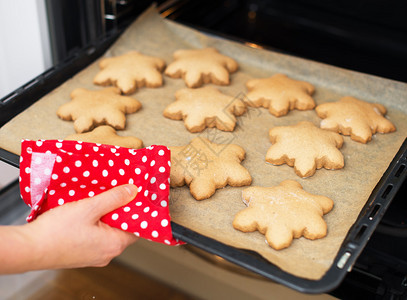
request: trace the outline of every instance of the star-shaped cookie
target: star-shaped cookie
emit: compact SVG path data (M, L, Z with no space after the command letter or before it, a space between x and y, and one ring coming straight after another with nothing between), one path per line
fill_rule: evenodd
M143 142L139 138L131 136L121 136L117 135L116 130L110 126L106 125L102 125L97 127L90 132L69 135L64 139L68 140L72 140L93 143L98 143L135 149L139 149L143 147Z
M240 163L245 157L245 153L244 149L237 145L231 144L215 144L205 138L197 137L192 140L188 145L170 147L171 153L171 172L170 177L171 187L179 187L187 184L193 197L197 200L201 200L209 198L215 193L216 189L222 188L227 185L234 186L241 186L250 185L252 180L249 172Z
M110 85L118 86L123 94L131 94L138 88L146 86L147 87L157 87L162 86L163 81L161 72L165 69L165 62L163 59L156 57L144 55L136 51L132 51L120 56L103 58L99 63L100 70L94 78L94 84L105 86Z
M387 111L383 105L376 103L370 103L348 96L342 98L337 102L325 103L317 106L316 111L319 117L323 119L320 125L322 128L338 132L344 135L350 135L351 139L358 142L365 143L369 142L372 138L372 135L377 132L382 133L388 133L393 132L397 129L389 120L384 117Z
M206 83L211 83L219 85L229 85L229 73L235 72L238 68L237 62L231 58L221 54L214 48L206 48L202 49L197 49L189 50L181 49L174 52L174 57L175 61L169 64L165 70L165 74L173 78L183 78L187 86L191 88L199 87Z
M327 197L306 192L298 182L291 180L285 180L277 186L271 187L250 187L245 189L242 194L244 201L248 207L237 213L232 224L234 228L244 232L252 232L257 230L261 233L265 235L267 242L272 248L279 250L287 247L291 245L293 238L299 238L303 236L308 239L312 240L321 238L326 236L327 232L327 226L322 216L332 210L333 206L333 201Z
M126 96L122 96L119 89L114 87L98 90L89 90L82 88L78 88L72 91L71 96L71 101L60 106L57 112L58 117L64 120L74 121L74 127L77 133L82 133L91 130L96 126L108 124L116 129L124 129L126 122L125 114L133 113L141 108L141 103L136 99Z
M340 134L316 127L313 123L306 121L301 121L297 125L289 126L281 126L272 128L269 132L270 140L273 144L269 149L266 155L266 161L276 165L286 164L293 166L297 175L304 178L311 176L319 169L323 167L326 169L339 169L344 167L344 159L342 154L339 150L343 144L343 139Z
M191 132L200 132L207 127L215 127L224 131L233 131L236 124L236 116L242 115L246 110L246 106L244 102L238 98L226 95L222 93L217 89L213 87L201 87L203 88L192 89L186 88L177 91L175 95L176 101L167 106L162 114L169 119L179 120L183 119L186 127Z
M315 103L312 97L311 97L315 90L314 86L307 82L292 79L283 74L277 74L267 78L249 80L246 84L248 90L247 99L248 99L247 104L254 107L263 107L268 108L271 114L278 117L285 115L291 110L295 109L302 110L310 110L315 107Z

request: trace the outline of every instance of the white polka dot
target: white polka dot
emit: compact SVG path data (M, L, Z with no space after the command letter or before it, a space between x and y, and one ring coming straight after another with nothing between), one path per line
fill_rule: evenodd
M78 180L78 178L77 177L73 177L71 180L74 182L77 182Z
M142 186L139 186L138 188L138 192L141 192L142 188Z
M136 174L139 175L141 174L141 172L140 168L136 168L135 171Z
M166 240L164 242L168 245L172 244L169 242L171 241Z
M36 141L36 145L39 147L41 147L43 143L42 141Z
M69 173L70 172L70 168L67 166L66 165L63 169L64 174L65 173Z
M82 162L78 160L78 161L75 162L75 166L77 167L81 167L82 163Z
M151 237L157 238L159 234L158 233L157 231L153 231L151 235L153 236Z
M39 185L41 182L41 178L35 178L34 180L34 184L37 185Z
M128 182L130 184L134 184L134 181L131 177Z
M37 206L36 204L34 207L34 210L38 210L39 208L38 204Z
M95 168L96 167L98 166L98 161L97 160L93 160L92 164Z
M108 163L110 167L114 166L114 161L113 160L109 160Z
M116 181L115 179L111 181L111 185L114 186L118 185L117 184L117 179Z
M82 149L82 145L78 144L76 144L75 147L77 150L81 150Z
M29 193L30 191L30 187L26 186L28 187L25 187L25 192Z
M23 160L23 156L20 156L20 164Z
M54 190L50 190L49 193L49 195L54 195L56 191Z
M97 184L99 182L95 179L90 182L93 184Z
M127 230L128 228L128 224L124 222L124 223L121 224L121 228L124 230Z
M165 168L165 167L161 166L159 169L159 172L163 173L163 171L164 173L166 169Z
M162 185L161 183L159 187L161 190L165 190L166 188L166 184L162 183Z
M168 226L169 223L167 219L163 219L161 222L161 226L164 227Z
M106 177L108 176L108 171L107 170L103 170L102 173L103 176Z
M62 143L60 142L58 143L56 143L56 147L59 148L63 147L62 146Z
M151 197L151 198L153 201L157 199L157 195L156 194L152 194Z
M61 183L60 186L62 187L64 187L68 184L64 183Z
M27 167L26 166L25 171L28 175L29 174L31 173L31 168Z
M111 148L111 152L114 153L118 150L114 148Z
M130 165L130 160L129 159L125 159L124 163L128 166Z
M88 194L89 197L92 197L96 194L92 191L90 191Z
M111 220L116 220L120 217L119 216L117 213L113 213L115 214L112 214L111 218L113 219Z
M162 207L167 207L167 202L164 200L162 200L161 203L160 203Z
M135 205L137 206L141 206L142 204L142 202L136 202Z
M145 212L143 213L145 213L149 212L150 208L151 207L145 207L143 211Z
M58 163L62 162L62 158L59 156L56 157L56 162Z
M74 190L70 190L69 193L70 196L74 196L75 195L75 191Z
M132 217L133 221L134 220L138 219L139 215L137 214L133 214Z
M142 160L144 164L147 160L147 156L143 156L142 159Z
M49 168L45 168L47 169L44 169L44 174L48 176L51 175L51 170Z
M165 154L164 149L163 151L162 149L158 151L158 153L161 157L162 156Z
M31 154L32 152L32 148L31 147L27 147L26 151L27 151L28 154Z
M171 161L168 161L168 165L171 166Z
M93 149L96 153L97 152L99 151L99 147L95 146L94 145Z
M148 225L147 221L143 221L140 223L140 227L143 229L145 229L149 226Z
M131 210L130 207L127 206L122 209L126 212L129 212Z
M58 205L63 205L64 204L64 200L62 198L58 200Z
M89 171L85 171L83 174L84 177L88 177L90 174L90 172Z
M41 157L36 157L34 163L37 164L41 164L42 162L42 161Z
M151 217L157 217L158 215L158 211L154 211L151 213Z
M140 235L138 232L134 232L134 236L135 234L138 238Z
M151 185L152 184L156 182L156 178L154 177L153 176L150 180Z
M56 174L52 174L51 178L54 180L58 179L58 175Z
M144 177L146 181L148 179L149 175L147 172Z
M147 197L149 192L150 191L146 190L144 192L144 196Z
M86 189L86 185L80 185L80 188L84 189L85 187Z
M101 186L100 188L99 186L99 189L104 190L107 188L105 186Z
M154 166L155 164L155 160L152 160L150 164L150 166Z
M126 172L122 169L120 169L119 172L119 174L123 176L125 173Z

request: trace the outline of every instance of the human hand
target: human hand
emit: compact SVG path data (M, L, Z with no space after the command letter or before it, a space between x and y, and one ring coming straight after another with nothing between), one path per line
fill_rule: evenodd
M120 254L128 246L137 240L136 236L112 227L100 221L101 217L109 212L130 202L137 195L137 188L133 185L124 185L112 189L89 199L68 203L44 213L31 223L21 226L14 227L20 234L19 242L23 241L21 247L26 249L25 254L23 249L17 249L14 254L17 265L13 267L12 272L22 272L31 270L44 269L73 268L89 266L105 266L116 256Z

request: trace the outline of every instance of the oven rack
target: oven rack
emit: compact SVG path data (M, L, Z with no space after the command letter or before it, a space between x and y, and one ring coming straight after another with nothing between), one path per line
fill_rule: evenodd
M320 280L310 280L294 276L284 271L264 259L255 252L234 248L200 234L173 222L172 226L174 237L225 259L273 281L284 285L300 292L316 294L329 292L338 287L346 275L350 271L375 230L393 199L403 184L407 176L407 139L406 139L373 191L354 224L349 231L331 267ZM62 62L46 71L0 100L0 127L45 95L102 56L105 52L122 33L124 29L110 32L98 41L78 50ZM19 156L0 148L0 160L16 167L19 167Z

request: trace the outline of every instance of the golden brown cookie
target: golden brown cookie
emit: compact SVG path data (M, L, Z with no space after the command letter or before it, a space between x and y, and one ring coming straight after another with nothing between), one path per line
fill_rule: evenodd
M70 135L65 138L67 140L73 140L92 143L98 143L135 149L139 149L143 147L143 142L136 137L130 136L121 136L117 135L116 130L110 126L103 125L97 127L90 132L83 133L79 134L74 134Z
M292 79L283 74L276 74L269 78L257 79L251 79L245 84L248 90L247 99L248 99L247 104L254 107L264 107L269 109L270 113L277 117L285 115L291 110L295 109L302 110L310 110L315 107L315 103L312 97L311 97L314 92L314 86L307 82Z
M266 155L266 161L276 165L287 164L294 167L296 174L301 177L308 177L313 175L317 169L324 167L326 169L339 169L344 167L344 159L342 154L339 150L343 144L343 139L341 135L337 133L318 128L313 123L306 121L301 121L297 125L289 126L281 126L272 128L269 132L270 140L273 144L269 149Z
M243 101L237 98L223 94L217 89L213 87L201 87L203 88L191 89L187 88L179 90L175 93L176 100L165 108L163 115L168 118L176 120L180 120L183 119L186 127L190 132L199 132L203 130L207 127L215 127L224 131L233 131L236 124L236 116L242 115L246 110L246 106Z
M217 144L210 142L207 138L197 137L192 140L188 145L170 147L171 153L171 172L170 177L171 187L179 187L187 184L193 197L197 200L207 199L215 193L216 189L222 188L227 185L234 186L243 186L251 184L251 177L249 173L240 163L245 157L245 150L239 146L232 144Z
M62 105L57 111L57 116L64 120L74 121L74 127L77 133L82 133L91 130L96 126L101 125L109 125L117 129L124 129L126 122L125 114L133 113L141 108L141 103L136 99L126 96L122 96L119 89L114 87L98 90L89 90L81 88L78 88L72 91L71 96L71 101Z
M311 194L305 191L298 182L291 180L285 180L277 186L271 187L250 187L243 190L242 197L247 207L236 214L233 223L234 228L244 232L252 232L257 230L261 233L265 235L267 243L274 249L279 250L287 247L291 245L293 238L299 238L303 236L308 239L314 240L327 236L327 226L322 216L331 211L333 207L333 201L329 198L324 196Z
M323 119L320 125L322 128L338 132L344 135L350 135L351 139L358 142L365 143L369 142L372 138L372 135L377 132L382 133L388 133L393 132L397 129L389 120L384 117L387 111L383 105L376 103L370 103L348 96L342 98L337 102L325 103L317 106L316 111L319 117Z
M120 56L104 58L100 60L99 65L101 71L98 72L94 79L94 84L105 86L110 85L118 86L123 94L130 94L137 90L136 89L144 86L153 88L162 86L163 81L161 72L165 69L165 61L160 58L144 55L136 51L132 51Z
M204 48L206 49L178 50L173 54L175 61L169 64L165 70L165 74L173 78L183 78L187 86L191 88L199 87L206 83L211 83L219 85L229 85L229 73L235 72L238 68L237 62L231 58L221 54L214 48Z

